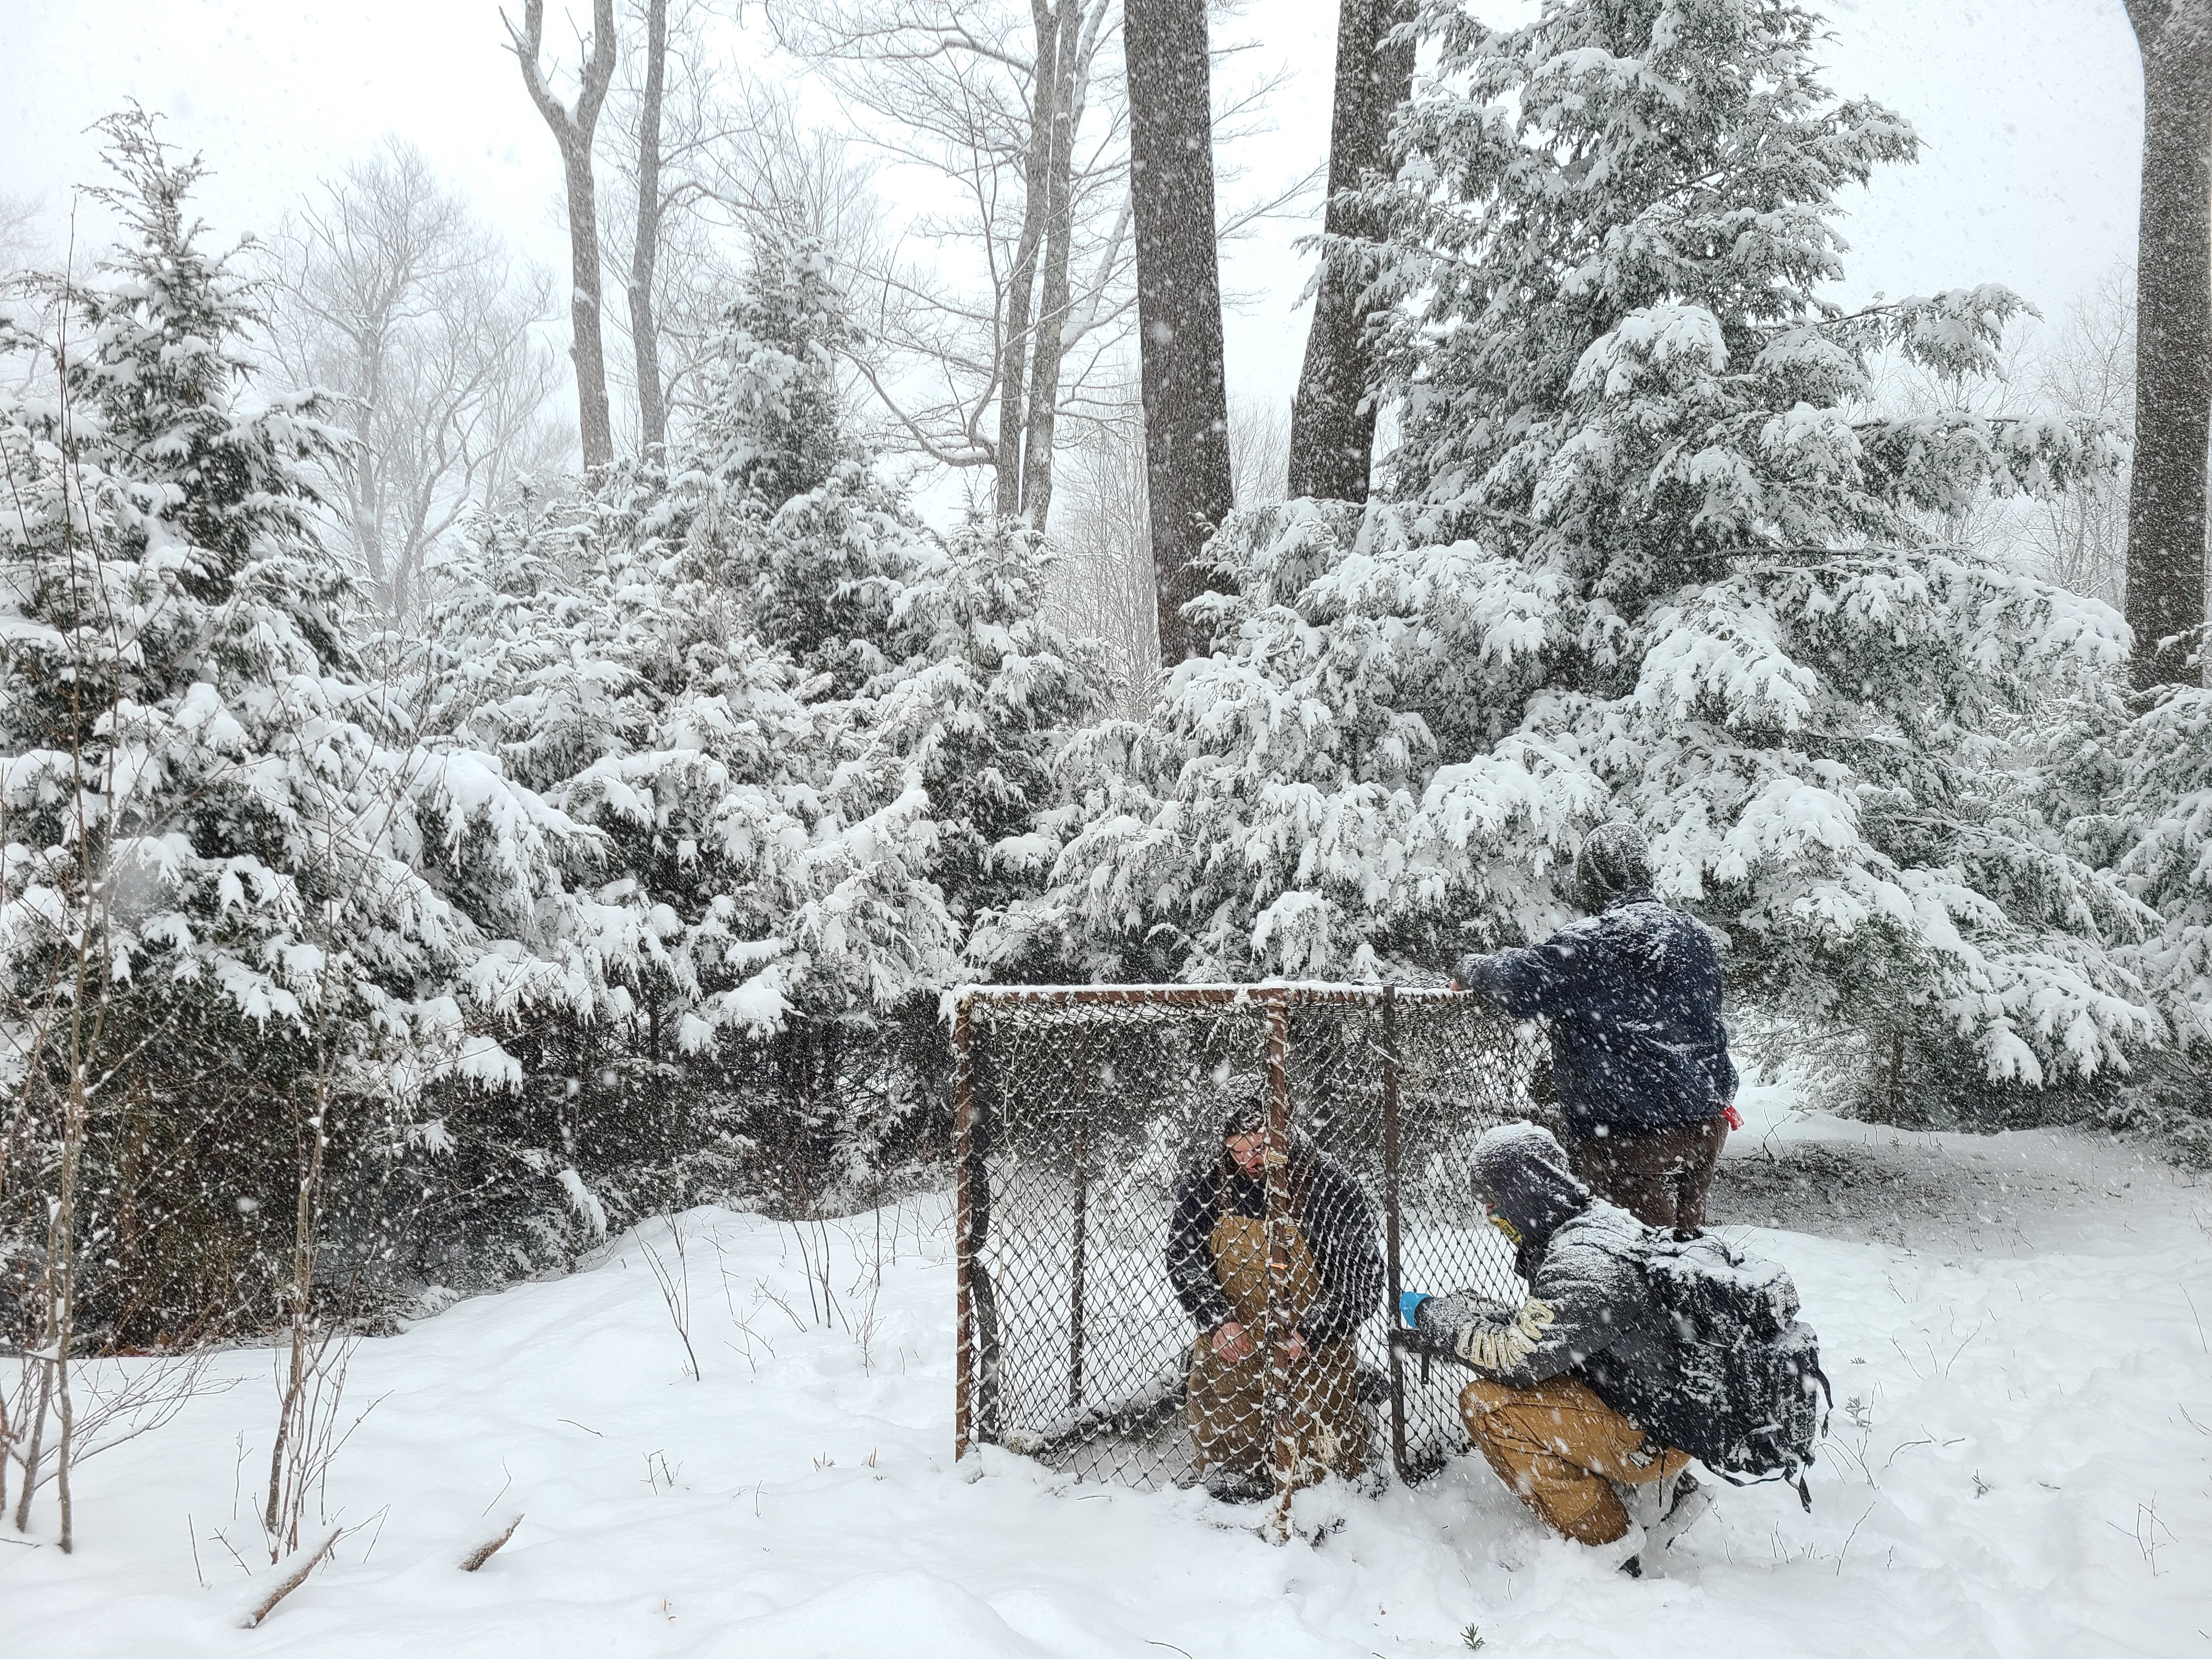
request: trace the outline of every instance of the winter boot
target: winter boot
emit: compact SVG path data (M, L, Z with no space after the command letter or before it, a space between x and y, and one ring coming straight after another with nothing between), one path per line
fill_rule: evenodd
M1671 1479L1656 1483L1658 1501L1656 1516L1647 1526L1647 1548L1663 1552L1671 1548L1679 1537L1711 1506L1714 1496L1712 1489L1704 1486L1686 1470Z
M1579 1547L1584 1555L1601 1569L1609 1567L1632 1577L1643 1576L1641 1557L1650 1553L1646 1530L1632 1517L1628 1529L1621 1537L1603 1544L1585 1545Z
M1208 1494L1218 1501L1235 1504L1248 1504L1264 1501L1274 1496L1274 1483L1268 1474L1227 1468L1218 1468L1206 1472L1201 1483Z

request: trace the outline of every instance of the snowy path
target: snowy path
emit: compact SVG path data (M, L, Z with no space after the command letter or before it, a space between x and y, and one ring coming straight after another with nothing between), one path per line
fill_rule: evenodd
M1143 1494L1071 1482L997 1454L974 1481L950 1470L950 1229L941 1202L899 1211L866 1346L844 1328L811 1328L795 1235L757 1218L704 1210L684 1217L702 1381L694 1382L635 1236L585 1273L468 1302L358 1354L348 1398L380 1401L336 1467L330 1498L359 1532L256 1633L229 1626L244 1581L215 1530L251 1557L251 1496L234 1500L240 1443L265 1448L273 1394L264 1361L235 1356L240 1386L84 1471L79 1553L0 1547L8 1650L94 1658L248 1652L396 1656L717 1655L1073 1659L1465 1654L1469 1626L1496 1656L2056 1656L2212 1653L2212 1348L2190 1304L2212 1316L2212 1191L2108 1143L2061 1133L1959 1142L1785 1115L1776 1096L1737 1143L1725 1193L1733 1214L1826 1233L1730 1228L1796 1273L1838 1389L1836 1437L1815 1475L1810 1516L1781 1488L1728 1492L1657 1578L1626 1582L1544 1539L1478 1463L1374 1500L1324 1491L1302 1498L1300 1523L1342 1522L1320 1543L1272 1547L1241 1528L1253 1517L1183 1492ZM866 1293L844 1294L878 1249L872 1217L833 1230L838 1290L856 1320ZM514 1541L473 1577L453 1565L487 1512L526 1511ZM1839 1206L1820 1183L1838 1166L1858 1173ZM1960 1172L1933 1188L1913 1169Z

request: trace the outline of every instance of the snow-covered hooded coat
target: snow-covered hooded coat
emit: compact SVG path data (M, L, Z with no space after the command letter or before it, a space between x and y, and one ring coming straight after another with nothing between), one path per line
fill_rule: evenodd
M1464 957L1456 970L1459 982L1515 1018L1544 1017L1550 1032L1554 1087L1570 1127L1577 1136L1649 1133L1713 1116L1734 1098L1737 1080L1721 1014L1722 975L1715 943L1703 926L1640 888L1613 896L1598 914L1564 929L1540 945Z
M1607 1405L1666 1445L1685 1437L1672 1430L1685 1414L1710 1407L1683 1393L1676 1328L1650 1294L1644 1272L1662 1239L1628 1212L1595 1197L1574 1175L1560 1143L1540 1126L1517 1123L1495 1127L1480 1137L1474 1156L1476 1185L1510 1225L1529 1294L1516 1308L1471 1292L1425 1298L1414 1312L1415 1347L1454 1358L1507 1385L1526 1388L1566 1372L1584 1381Z
M1355 1177L1340 1163L1320 1152L1303 1131L1292 1128L1289 1147L1288 1183L1293 1218L1311 1251L1326 1293L1302 1322L1303 1334L1316 1345L1348 1335L1381 1307L1385 1279L1374 1213ZM1265 1183L1243 1175L1224 1149L1188 1169L1177 1184L1165 1254L1170 1281L1183 1307L1201 1332L1212 1330L1234 1315L1218 1280L1209 1239L1215 1224L1224 1214L1262 1218L1267 1213ZM1266 1107L1261 1097L1231 1090L1223 1114L1218 1146L1235 1134L1263 1129Z

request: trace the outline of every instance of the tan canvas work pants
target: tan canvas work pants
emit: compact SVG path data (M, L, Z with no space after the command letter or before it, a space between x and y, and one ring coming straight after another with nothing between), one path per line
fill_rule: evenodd
M1678 1474L1691 1461L1686 1453L1653 1446L1643 1431L1608 1407L1580 1380L1561 1376L1525 1389L1479 1377L1460 1395L1460 1412L1472 1437L1496 1473L1550 1528L1586 1546L1609 1543L1627 1533L1631 1518L1610 1482L1638 1486Z
M1197 1467L1257 1476L1272 1470L1275 1449L1265 1408L1270 1361L1264 1344L1266 1300L1266 1224L1257 1218L1224 1216L1217 1222L1209 1238L1219 1285L1256 1346L1247 1359L1231 1363L1213 1352L1210 1332L1198 1337L1189 1369L1186 1407ZM1295 1445L1294 1484L1306 1486L1332 1473L1349 1475L1359 1473L1365 1464L1365 1425L1358 1403L1356 1341L1345 1336L1317 1346L1288 1369L1287 1429ZM1295 1227L1291 1231L1282 1276L1284 1304L1293 1325L1320 1299L1324 1288L1305 1238Z

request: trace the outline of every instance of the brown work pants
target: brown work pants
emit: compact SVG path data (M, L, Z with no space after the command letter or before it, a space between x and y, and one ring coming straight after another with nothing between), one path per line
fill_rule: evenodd
M1365 1465L1367 1431L1358 1395L1356 1340L1347 1335L1319 1343L1283 1372L1285 1398L1276 1421L1268 1413L1270 1362L1265 1340L1268 1269L1265 1222L1255 1218L1225 1216L1218 1220L1209 1241L1221 1289L1256 1346L1243 1361L1231 1362L1215 1352L1209 1332L1197 1338L1188 1373L1186 1409L1197 1468L1258 1477L1273 1470L1279 1433L1293 1486L1308 1486L1332 1474L1356 1475ZM1290 1229L1278 1288L1287 1323L1293 1326L1322 1298L1325 1286L1301 1228Z
M1597 1135L1577 1139L1571 1153L1576 1172L1599 1196L1632 1212L1647 1225L1662 1230L1701 1231L1705 1224L1707 1196L1728 1131L1727 1119L1717 1115L1644 1135Z
M1583 1545L1599 1545L1619 1540L1629 1530L1630 1516L1610 1482L1636 1486L1679 1474L1691 1461L1686 1453L1654 1445L1641 1430L1605 1404L1584 1382L1564 1375L1522 1389L1483 1377L1468 1383L1460 1396L1460 1411L1472 1438L1499 1477L1524 1500L1547 1526Z

